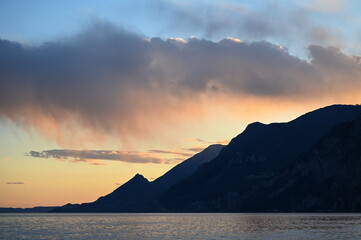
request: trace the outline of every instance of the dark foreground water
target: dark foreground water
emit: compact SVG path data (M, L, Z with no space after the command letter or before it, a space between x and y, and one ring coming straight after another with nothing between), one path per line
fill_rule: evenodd
M115 239L231 239L285 239L289 240L296 239L325 239L329 240L336 239L361 239L361 215L297 214L0 214L0 239L12 240L21 239L29 239L33 240L40 239L104 239L108 240Z

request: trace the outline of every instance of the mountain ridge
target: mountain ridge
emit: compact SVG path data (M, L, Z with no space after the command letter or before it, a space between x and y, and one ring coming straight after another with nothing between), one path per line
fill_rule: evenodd
M146 179L145 177L138 173L132 178L121 186L116 189L112 192L99 198L95 201L90 203L76 204L68 204L52 210L54 212L142 212L159 211L161 208L157 200L158 195L165 190L171 185L181 179L189 176L202 164L211 160L215 157L224 146L219 144L213 144L186 160L177 165L160 177L151 182Z
M327 134L323 137L306 153L300 156L294 164L277 175L257 186L251 193L248 200L243 201L247 204L253 202L253 206L244 207L256 211L262 211L274 209L278 209L278 211L290 211L297 212L301 211L346 212L361 212L361 117L354 120L338 124ZM254 204L254 199L262 199L260 203Z
M342 128L343 124L352 123L361 117L361 105L331 105L304 114L288 122L273 123L267 124L256 122L249 124L244 131L231 140L227 146L213 145L174 167L162 176L151 182L139 174L109 194L101 197L94 202L77 205L68 204L54 210L56 212L251 212L263 212L324 211L340 211L346 208L334 208L326 207L316 202L328 202L321 196L311 195L321 191L323 187L331 192L335 188L331 188L333 181L323 179L321 185L309 192L300 186L306 183L311 186L315 180L303 178L299 173L292 175L287 175L300 161L311 153L315 147L337 129L345 134L345 138L351 138L351 134L346 134L347 128ZM313 164L309 171L317 171L317 164ZM347 201L340 197L343 206L347 205ZM361 138L361 130L354 133ZM335 163L333 172L339 170ZM336 181L347 181L346 177ZM320 151L330 151L323 147ZM356 168L358 163L353 162Z
M298 156L307 151L318 139L324 135L334 126L339 123L353 119L361 114L361 105L332 105L304 114L297 118L287 123L278 123L264 124L256 122L248 125L246 129L229 143L214 160L201 166L192 176L175 184L167 191L161 195L160 202L169 211L237 211L234 199L241 198L242 192L251 191L252 186L260 181L275 174L296 160Z

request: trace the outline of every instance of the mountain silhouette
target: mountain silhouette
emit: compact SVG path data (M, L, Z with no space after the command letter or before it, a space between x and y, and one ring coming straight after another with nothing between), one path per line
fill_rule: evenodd
M138 174L108 195L101 197L92 203L76 204L67 204L52 211L59 212L303 212L307 211L338 212L350 212L361 211L361 105L332 105L305 114L287 123L279 123L265 124L257 122L251 124L240 134L233 139L227 146L213 145L176 166L162 176L152 182Z
M361 116L358 119L340 124L336 126L327 134L322 138L306 153L300 156L298 160L288 168L284 170L279 174L264 181L253 189L244 199L240 204L243 210L252 211L264 211L311 212L315 211L330 212L361 212Z
M335 126L340 123L356 119L361 113L361 106L339 105L333 105L306 114L288 123L273 123L268 125L257 122L249 125L244 132L233 139L214 160L201 166L193 175L180 181L161 194L160 203L166 211L197 211L201 212L238 211L251 211L258 208L247 208L242 204L255 187L279 173L284 169L295 163L299 156L307 152L319 139L325 135ZM254 194L255 204L259 199ZM287 199L287 195L283 196ZM265 210L260 208L257 210Z
M98 199L94 202L81 204L68 204L52 210L54 212L142 212L159 211L160 207L157 200L160 193L164 192L166 190L172 185L180 180L185 178L192 174L201 164L208 162L218 155L223 146L219 144L215 144L209 146L199 153L177 165L162 176L151 182L150 182L140 174L136 174L134 177L111 193Z

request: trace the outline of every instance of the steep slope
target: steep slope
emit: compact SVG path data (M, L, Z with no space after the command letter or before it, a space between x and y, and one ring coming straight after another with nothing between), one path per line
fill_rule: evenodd
M191 175L201 164L208 162L217 156L223 147L223 145L216 144L209 146L201 152L177 165L162 176L152 182L150 182L140 174L136 174L131 180L116 189L116 190L109 194L100 198L94 202L81 204L68 204L53 210L53 212L138 212L161 211L157 199L160 193L166 190L176 182Z
M85 203L80 205L76 210L82 212L122 212L124 211L129 212L133 212L139 210L137 209L143 210L142 207L150 205L151 198L153 195L153 190L150 186L150 182L140 174L136 174L133 178L111 193L105 196L101 197L93 203ZM147 196L146 198L143 196Z
M300 157L292 166L254 188L242 205L246 209L256 211L289 211L302 212L309 211L354 212L361 212L361 117L353 121L343 123L338 125L334 128L324 137L308 152Z
M224 146L220 144L214 144L209 146L201 152L188 159L177 165L166 173L160 177L156 179L153 183L158 186L164 189L169 187L177 182L182 179L186 178L195 172L197 168L201 165L210 161L217 156Z
M303 153L309 150L311 146L337 124L357 118L361 113L361 106L339 105L333 105L306 114L288 123L275 123L267 125L260 123L253 123L248 126L245 131L232 140L213 161L203 165L190 177L177 183L161 195L160 202L163 207L169 211L240 211L244 208L239 204L244 201L245 193L252 191L253 187L268 178L274 175L284 168L291 164Z

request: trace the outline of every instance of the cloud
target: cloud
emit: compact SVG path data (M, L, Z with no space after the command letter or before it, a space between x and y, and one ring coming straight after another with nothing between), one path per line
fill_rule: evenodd
M109 160L126 162L133 163L143 163L166 164L171 161L168 159L164 159L156 156L149 153L132 151L125 151L103 150L73 150L57 149L52 150L47 150L39 152L37 151L31 151L25 155L37 158L52 158L63 161L68 160L75 162L88 162L94 165L101 165L101 163L91 161L95 160ZM175 159L171 159L172 161Z
M24 181L18 181L16 182L6 182L6 184L13 185L25 185L28 183Z
M181 151L165 150L159 150L155 149L144 152L134 151L101 150L74 150L58 149L39 151L30 151L24 155L29 156L36 158L54 159L62 161L81 162L86 162L92 165L105 165L105 162L100 162L97 160L109 160L126 162L133 163L138 163L145 164L143 163L166 164L173 164L178 163L185 160L184 157L189 158L195 154L189 152L199 152L205 149L203 148L195 147L193 148L186 148ZM165 158L159 157L159 154L174 155L181 157Z
M341 8L344 4L339 0L326 1L322 0L315 0L311 1L307 4L300 4L299 1L289 1L285 4L274 1L262 1L253 5L238 3L234 1L185 1L183 4L176 1L158 1L155 3L147 4L147 11L142 13L150 19L164 19L164 21L159 21L154 25L162 29L166 29L171 32L175 25L177 31L187 32L193 35L200 35L209 38L215 38L215 39L229 35L238 36L248 40L261 39L275 39L285 42L293 42L304 46L310 42L321 44L335 44L340 42L339 35L339 31L324 24L320 21L315 21L314 10L321 11L333 12Z
M309 2L308 8L314 11L324 12L327 13L331 13L339 11L344 8L348 1L346 0L313 0Z
M193 156L193 154L184 152L185 151L180 151L164 150L148 150L149 153L164 154L178 155L180 156L189 157ZM189 149L185 149L183 150L187 150Z
M231 141L229 140L210 141L206 141L202 139L198 138L193 138L189 139L189 141L193 141L202 143L210 145L211 144L219 144L226 145ZM202 151L205 147L202 148L196 147L192 148L183 149L186 150L200 152L197 150L201 149Z
M190 141L194 141L202 143L207 143L207 142L199 138L192 138L188 140Z
M180 151L151 149L145 152L133 151L104 150L74 150L58 149L39 151L32 151L25 153L26 156L30 156L36 158L54 159L62 161L81 162L86 162L92 165L107 165L103 162L99 162L98 160L109 160L126 162L133 163L138 163L145 164L143 163L166 164L173 164L178 163L185 160L184 157L188 158L193 156L195 152L201 152L205 147L194 147L192 148L185 148ZM159 157L159 154L175 155L180 157L169 158L165 158Z
M175 39L147 38L126 31L103 22L96 22L87 29L73 37L56 42L47 43L40 46L25 46L19 43L0 39L0 118L6 118L27 129L35 130L62 145L71 146L92 141L103 142L110 137L122 143L153 140L174 131L175 126L196 121L205 118L203 110L216 108L223 98L236 99L241 102L248 98L257 99L287 101L318 101L325 98L338 100L357 95L361 88L361 68L360 57L347 55L337 48L314 45L309 46L310 62L291 55L285 47L264 41L254 42L244 42L228 38L217 42L193 37L186 39ZM121 160L135 162L162 162L162 159L143 155L118 152L114 154L110 152L66 152L81 159L94 159ZM64 156L65 152L39 152L39 157L50 156Z

